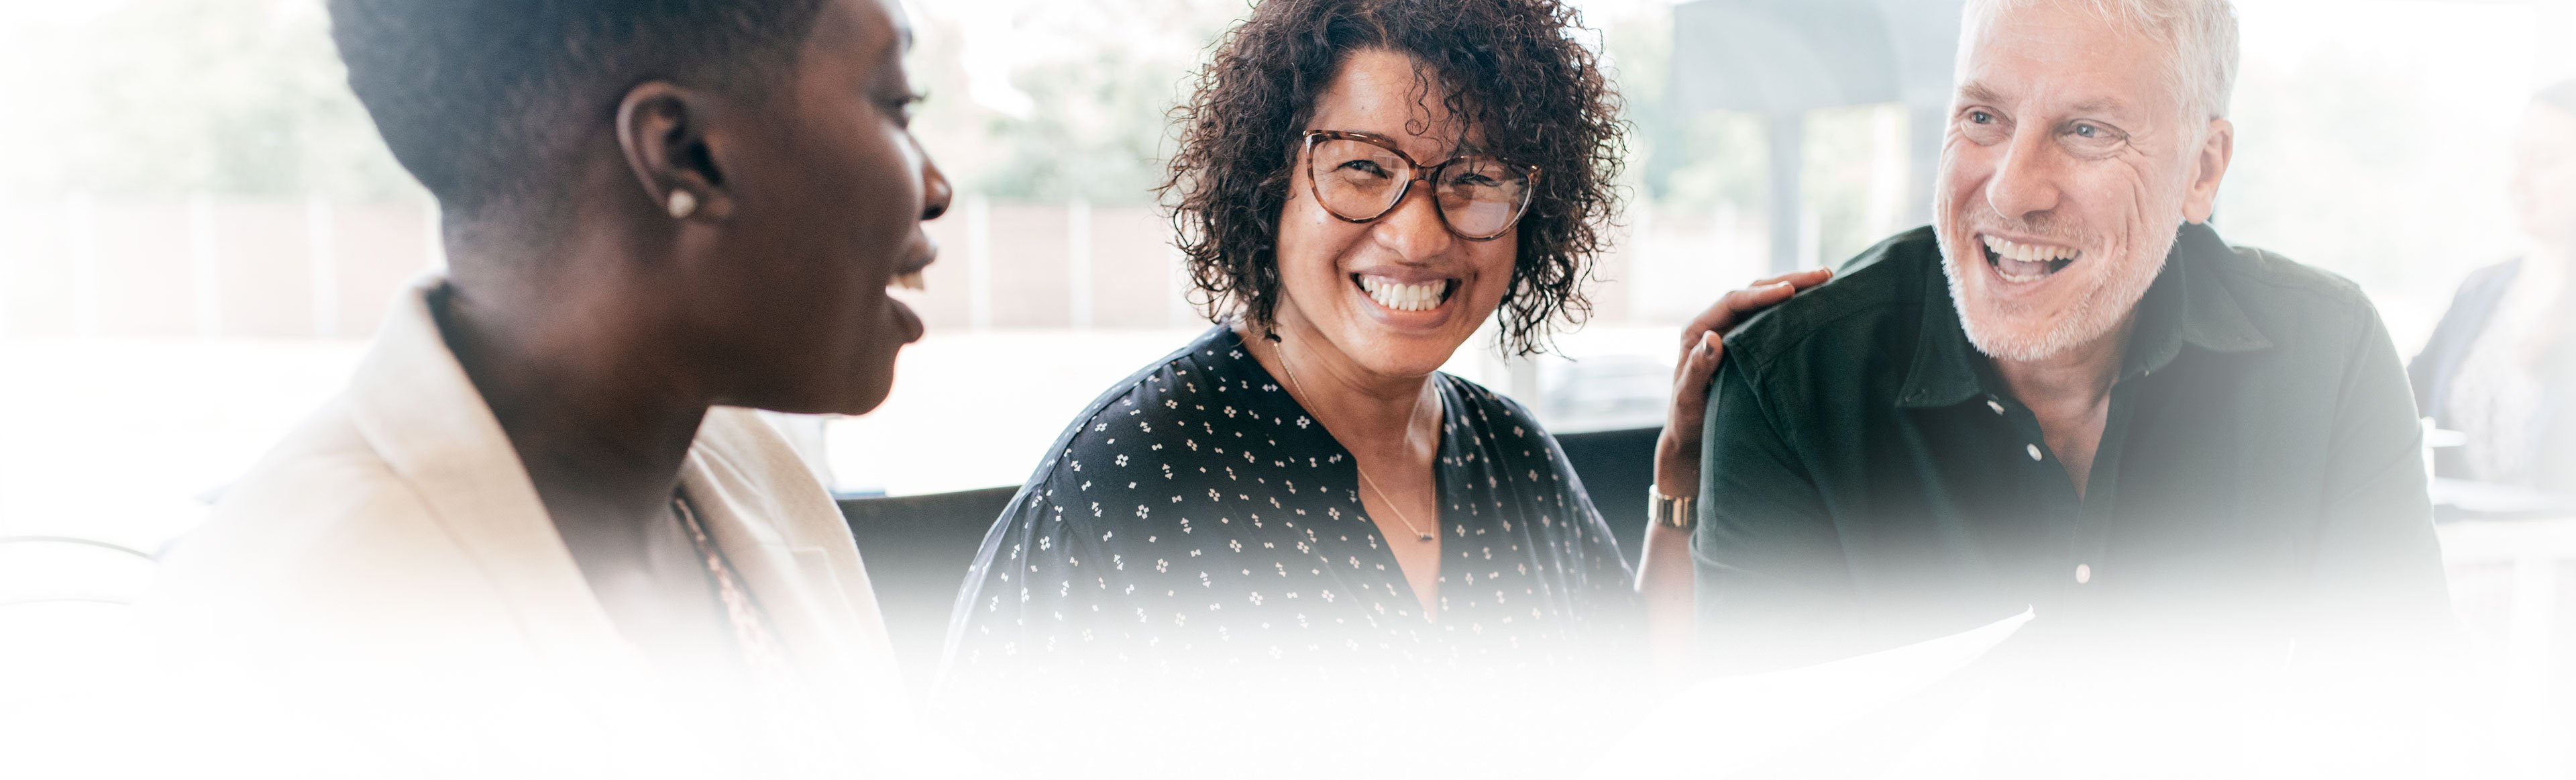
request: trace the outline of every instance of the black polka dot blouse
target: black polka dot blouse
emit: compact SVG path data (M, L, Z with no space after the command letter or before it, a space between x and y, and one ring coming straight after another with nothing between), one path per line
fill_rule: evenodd
M1423 660L1542 659L1626 645L1640 620L1630 570L1557 445L1520 405L1467 381L1436 374L1443 419L1436 467L1441 543L1437 621L1428 620L1387 545L1420 542L1384 539L1362 505L1353 457L1248 353L1232 329L1221 326L1114 387L1077 418L987 535L955 606L946 661L951 673L982 666L1080 659L1205 668L1241 662L1417 664Z

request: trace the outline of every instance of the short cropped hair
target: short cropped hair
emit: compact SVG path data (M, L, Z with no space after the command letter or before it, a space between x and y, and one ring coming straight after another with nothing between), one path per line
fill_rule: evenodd
M2239 68L2239 27L2230 0L1967 0L1958 59L1962 74L1972 46L2003 11L2047 2L2078 6L2105 20L2129 25L2173 52L2169 77L2177 95L2205 119L2226 118Z
M1197 78L1192 99L1172 111L1180 140L1162 185L1188 271L1211 319L1239 316L1258 333L1270 332L1280 293L1275 245L1305 122L1349 55L1366 48L1410 55L1450 92L1444 106L1465 125L1483 132L1487 152L1541 169L1528 210L1517 224L1516 263L1499 311L1500 347L1521 356L1546 351L1558 320L1578 324L1591 310L1580 288L1604 239L1597 230L1615 208L1615 189L1625 150L1617 95L1601 73L1595 54L1577 41L1578 13L1560 0L1264 0L1221 44Z
M454 215L477 217L499 205L536 208L552 201L574 153L572 141L588 123L613 121L616 102L631 86L656 77L752 95L793 62L822 6L822 0L327 0L332 32L353 89L397 160Z

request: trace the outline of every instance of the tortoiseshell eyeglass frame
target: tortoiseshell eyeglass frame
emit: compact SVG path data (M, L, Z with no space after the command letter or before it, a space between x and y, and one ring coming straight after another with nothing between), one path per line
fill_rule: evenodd
M1303 135L1301 157L1306 158L1310 193L1326 212L1348 223L1369 223L1381 218L1401 204L1415 181L1433 181L1451 165L1472 158L1485 158L1523 172L1526 176L1526 186L1511 218L1493 232L1479 235L1462 232L1450 221L1446 210L1435 195L1433 205L1444 226L1459 237L1474 241L1489 241L1509 232L1527 212L1541 175L1539 168L1489 155L1458 155L1429 166L1417 162L1399 148L1395 140L1381 135L1357 131L1309 130ZM1320 141L1347 140L1376 146L1395 155L1413 168L1416 174L1400 184L1394 196L1378 212L1362 217L1346 215L1328 205L1315 175L1313 151Z

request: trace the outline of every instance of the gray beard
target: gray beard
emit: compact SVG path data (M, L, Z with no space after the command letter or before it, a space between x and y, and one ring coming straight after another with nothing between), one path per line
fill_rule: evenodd
M1945 230L1938 238L1943 257L1940 264L1951 300L1970 342L1981 353L1996 361L2031 362L2046 360L2102 338L2115 331L2153 283L2180 237L2177 223L2153 258L2132 258L2144 271L2127 276L2115 277L2077 302L2073 310L2053 323L2036 339L2015 339L1986 331L1966 297L1955 260L1961 257ZM1973 248L1965 260L1981 264L1986 262L1982 248Z

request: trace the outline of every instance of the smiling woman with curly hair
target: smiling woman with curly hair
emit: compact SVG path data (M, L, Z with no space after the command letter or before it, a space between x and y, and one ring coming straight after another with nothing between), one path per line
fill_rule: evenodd
M1555 441L1519 403L1437 370L1487 320L1498 322L1498 347L1521 355L1543 350L1553 329L1587 313L1581 285L1600 246L1624 149L1617 99L1579 35L1575 10L1557 0L1267 0L1221 44L1176 117L1181 141L1164 188L1194 282L1218 327L1112 387L1075 420L988 535L957 603L949 645L949 671L977 678L1018 665L1100 661L1187 670L1277 663L1303 670L1418 670L1422 661L1511 664L1633 647L1642 614L1629 567Z
M1286 0L1264 3L1200 74L1193 102L1174 110L1182 139L1162 191L1178 198L1173 217L1193 280L1216 314L1233 314L1264 334L1274 327L1281 282L1276 248L1305 132L1353 52L1367 50L1401 56L1412 80L1407 90L1378 97L1417 103L1414 114L1400 117L1408 135L1422 135L1437 112L1450 132L1473 129L1479 152L1537 167L1524 213L1505 242L1516 256L1501 302L1500 345L1519 356L1542 352L1557 321L1578 325L1590 308L1580 287L1602 242L1598 229L1614 209L1614 187L1625 151L1618 101L1590 53L1577 42L1574 10L1557 2L1352 2L1348 0Z

